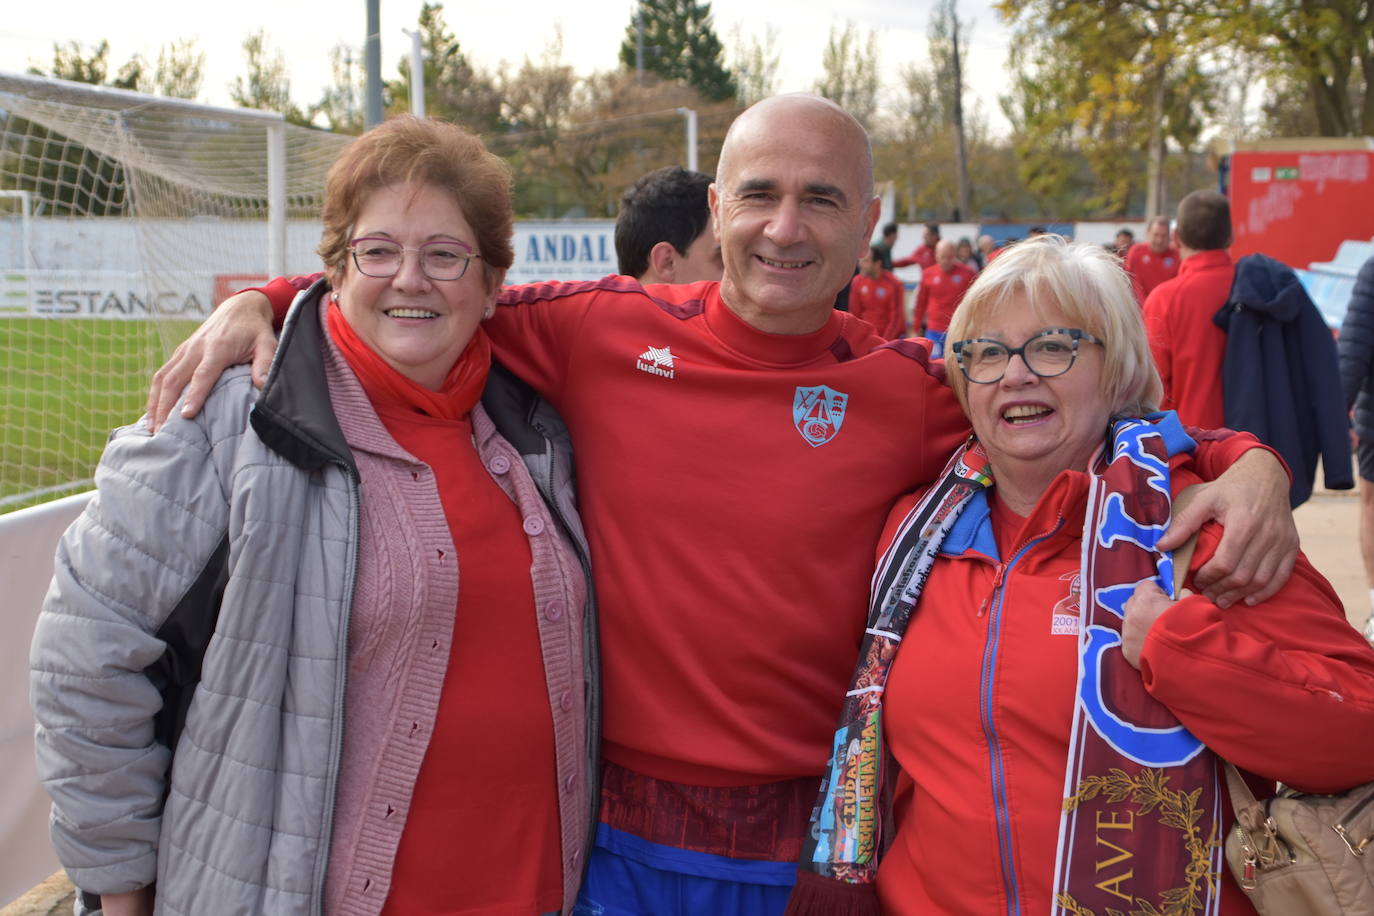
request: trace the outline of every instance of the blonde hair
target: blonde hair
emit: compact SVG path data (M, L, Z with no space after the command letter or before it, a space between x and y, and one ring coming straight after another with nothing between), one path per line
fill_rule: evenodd
M979 274L955 312L948 328L949 358L953 359L953 342L979 336L997 310L1014 297L1023 296L1036 313L1059 312L1067 322L1095 336L1104 345L1103 388L1114 416L1139 416L1156 410L1164 392L1151 355L1140 311L1132 291L1130 280L1114 256L1095 245L1069 243L1061 236L1050 234L1021 241L1002 252ZM947 377L959 401L967 409L967 379L952 365Z

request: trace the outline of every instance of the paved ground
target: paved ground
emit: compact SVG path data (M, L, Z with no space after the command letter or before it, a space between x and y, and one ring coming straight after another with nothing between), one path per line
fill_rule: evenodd
M1328 491L1319 487L1310 500L1295 511L1295 518L1302 541L1302 549L1312 563L1334 586L1346 607L1347 616L1354 625L1362 627L1369 614L1370 603L1359 552L1358 535L1358 498L1356 490Z

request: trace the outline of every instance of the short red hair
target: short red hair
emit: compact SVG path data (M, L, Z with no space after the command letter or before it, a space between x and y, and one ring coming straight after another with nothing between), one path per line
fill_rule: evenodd
M402 115L390 119L360 136L339 155L328 173L321 216L324 228L318 251L333 281L342 275L352 230L369 194L380 188L409 183L426 184L451 193L476 235L477 249L492 286L513 262L513 211L510 169L503 160L488 151L477 136L450 122Z

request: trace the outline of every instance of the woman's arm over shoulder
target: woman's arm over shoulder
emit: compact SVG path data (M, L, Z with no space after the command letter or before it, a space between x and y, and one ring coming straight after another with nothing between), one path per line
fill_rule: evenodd
M52 837L58 856L77 885L93 893L122 893L153 882L164 784L171 753L156 739L154 720L164 701L147 672L169 652L169 636L162 628L220 552L228 529L228 466L235 450L229 429L244 426L253 391L246 368L221 380L202 415L191 421L176 416L155 436L141 423L115 431L96 471L97 495L59 541L54 574L34 635L31 651L31 698L35 718L38 773L54 802Z
M1292 575L1278 594L1256 605L1222 609L1201 595L1188 595L1170 607L1151 625L1140 657L1140 671L1148 690L1211 748L1241 768L1310 791L1337 791L1374 778L1374 650L1348 622L1333 589L1301 554ZM1220 532L1211 524L1205 526L1190 568L1194 573L1214 551Z

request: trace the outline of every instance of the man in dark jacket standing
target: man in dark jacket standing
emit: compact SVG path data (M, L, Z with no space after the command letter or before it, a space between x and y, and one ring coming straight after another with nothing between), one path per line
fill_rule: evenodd
M1290 267L1258 253L1233 263L1227 250L1232 240L1229 200L1214 190L1199 190L1186 195L1178 206L1177 241L1184 260L1178 276L1159 285L1148 296L1142 309L1152 351L1165 388L1164 407L1177 410L1184 423L1209 428L1227 427L1251 432L1282 455L1292 471L1290 502L1295 507L1310 497L1319 454L1327 488L1348 490L1353 484L1331 333Z
M1360 546L1367 584L1370 588L1371 608L1374 608L1374 257L1370 257L1359 271L1338 340L1340 367L1346 409L1354 411L1353 435L1359 440L1356 451L1361 502L1360 525ZM1365 624L1364 635L1374 642L1374 613Z

